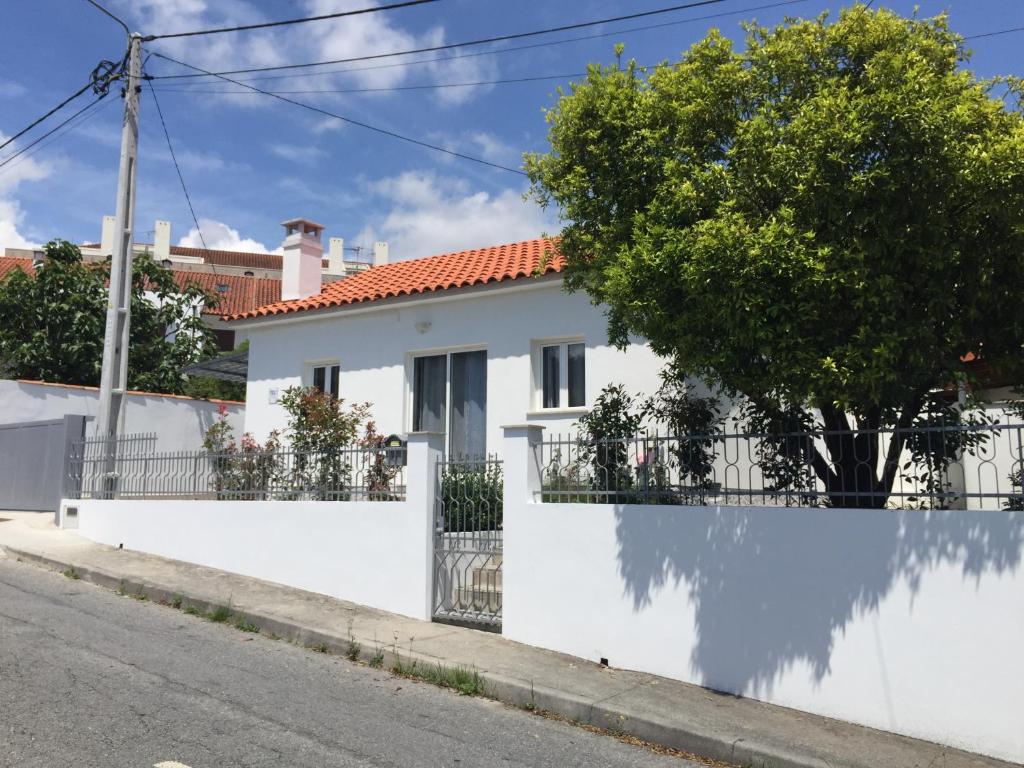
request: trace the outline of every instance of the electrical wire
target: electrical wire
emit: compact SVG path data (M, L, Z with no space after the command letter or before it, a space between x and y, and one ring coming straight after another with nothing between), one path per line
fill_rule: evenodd
M348 67L323 71L244 78L237 78L245 82L262 82L286 79L304 78L396 68L516 52L595 39L606 38L720 18L745 14L754 11L771 9L808 2L808 0L779 0L775 2L741 8L731 11L692 17L684 19L580 36L485 51L473 52L406 61L357 67ZM161 79L158 75L153 79Z
M329 117L384 135L452 156L523 176L528 175L521 170L455 151L357 120L302 102L232 79L221 74L210 72L154 51L152 55L193 70L209 75L245 88L253 92L262 94L325 116Z
M103 95L99 97L51 129L17 151L4 158L0 163L0 168L2 168L19 156L23 154L36 145L81 115L104 98ZM5 146L11 142L5 142Z
M125 22L113 13L103 6L96 0L85 0L91 5L120 25L125 31L126 35L130 36L131 33L129 28Z
M13 135L8 138L0 145L0 149L2 149L44 121L90 89L93 85L93 80L88 83L47 112Z
M92 119L105 109L116 102L97 99L85 108L51 131L52 137L47 141L42 140L46 137L41 137L31 145L3 160L4 169L0 170L0 174L8 173L53 142L72 132L84 123Z
M966 36L962 39L969 40L992 37L1011 33L1024 31L1024 27L1017 27L1012 28L977 34Z
M428 3L438 2L438 0L408 0L383 6L370 7L354 10L278 21L194 31L145 36L142 41L147 42L163 39L189 37L276 27L312 22L385 11L420 5Z
M414 49L315 62L229 70L207 73L213 76L241 74L298 69L325 65L383 59L399 56L441 51L519 39L646 17L711 5L718 4L725 0L693 0L692 2L648 11L591 21L558 26L545 29L499 36L455 43L430 46ZM182 74L176 75L157 76L153 79L180 79L193 78L203 76L198 74Z
M579 77L586 76L585 72L537 76L517 78L457 83L424 84L416 85L371 88L327 89L279 90L272 92L278 94L328 94L373 93L438 89L532 82ZM177 88L169 87L160 87L159 92L192 93L240 94L250 92L246 90L206 89L192 87Z
M180 182L187 204L201 242L204 249L208 249L192 203L191 198L174 151L172 141L155 91L150 81L150 90L166 140L169 152Z

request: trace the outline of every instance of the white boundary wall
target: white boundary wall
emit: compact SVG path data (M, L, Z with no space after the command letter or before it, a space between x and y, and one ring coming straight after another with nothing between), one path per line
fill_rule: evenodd
M78 533L92 541L224 570L319 593L427 621L431 614L431 595L434 495L438 436L412 435L409 441L409 461L407 471L407 502L380 502L129 500L66 500L64 504L78 507Z
M204 433L218 419L218 410L222 404L228 410L228 420L237 436L241 435L245 413L245 404L224 401L192 399L187 397L149 393L129 392L125 399L122 433L153 432L157 434L157 451L201 450ZM56 419L69 415L95 416L98 409L98 389L92 387L9 380L0 380L0 424ZM94 426L87 425L87 434L92 435Z
M1024 763L1024 562L1024 512L861 510L788 508L557 504L533 502L540 476L526 445L541 438L536 426L505 430L504 635L513 640L695 684Z

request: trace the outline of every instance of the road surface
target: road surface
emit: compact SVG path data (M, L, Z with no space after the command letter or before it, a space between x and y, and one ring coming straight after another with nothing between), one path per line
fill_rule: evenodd
M687 768L693 764L479 698L466 697L326 655L194 617L168 607L137 601L0 555L0 765L21 768L147 768L163 764L165 768L385 766L408 767L524 766L562 768L591 766Z

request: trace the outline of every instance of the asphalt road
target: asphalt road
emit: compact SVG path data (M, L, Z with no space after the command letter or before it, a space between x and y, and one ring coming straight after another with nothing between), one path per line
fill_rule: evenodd
M200 619L163 606L137 601L0 555L0 765L21 768L146 768L163 763L199 768L239 766L431 766L558 766L668 766L684 768L693 764L479 698L466 697L384 672Z

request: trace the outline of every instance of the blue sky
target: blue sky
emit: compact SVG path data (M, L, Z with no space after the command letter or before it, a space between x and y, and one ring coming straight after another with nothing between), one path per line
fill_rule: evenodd
M522 239L557 230L557 220L522 197L527 187L524 177L459 160L347 125L262 96L216 92L237 89L225 83L184 84L174 80L158 83L158 96L209 247L273 251L281 242L280 221L298 216L314 219L352 246L388 239L393 260ZM579 0L557 3L546 0L445 0L419 7L266 31L157 42L150 47L210 70L347 57L506 34L642 11L673 4L667 0ZM424 64L271 80L256 84L271 90L379 88L576 74L590 62L611 62L616 41L643 65L673 59L714 26L737 38L742 18L773 25L786 15L807 16L840 9L841 3L807 0L779 8L740 12L776 0L729 0L714 6L523 41L518 45L600 34L599 38ZM98 241L101 217L113 211L119 150L121 103L114 93L88 118L40 149L0 170L0 247L40 243L57 236L77 242ZM556 87L572 77L479 87L292 96L344 115L506 165L518 166L521 152L546 148L542 107L552 104ZM82 0L36 0L8 5L0 35L0 132L8 136L83 84L98 61L123 55L123 31ZM108 5L142 33L169 32L270 20L372 5L374 0L108 0ZM199 245L148 89L143 95L136 219L137 240L151 242L154 219L172 221L172 242ZM924 16L949 11L953 28L966 35L1024 25L1024 3L1019 0L878 0L874 3L909 15L916 3ZM972 67L979 75L1019 74L1024 32L975 41ZM172 73L174 65L151 59L151 74ZM625 29L688 20L631 33ZM501 50L517 43L463 51Z

